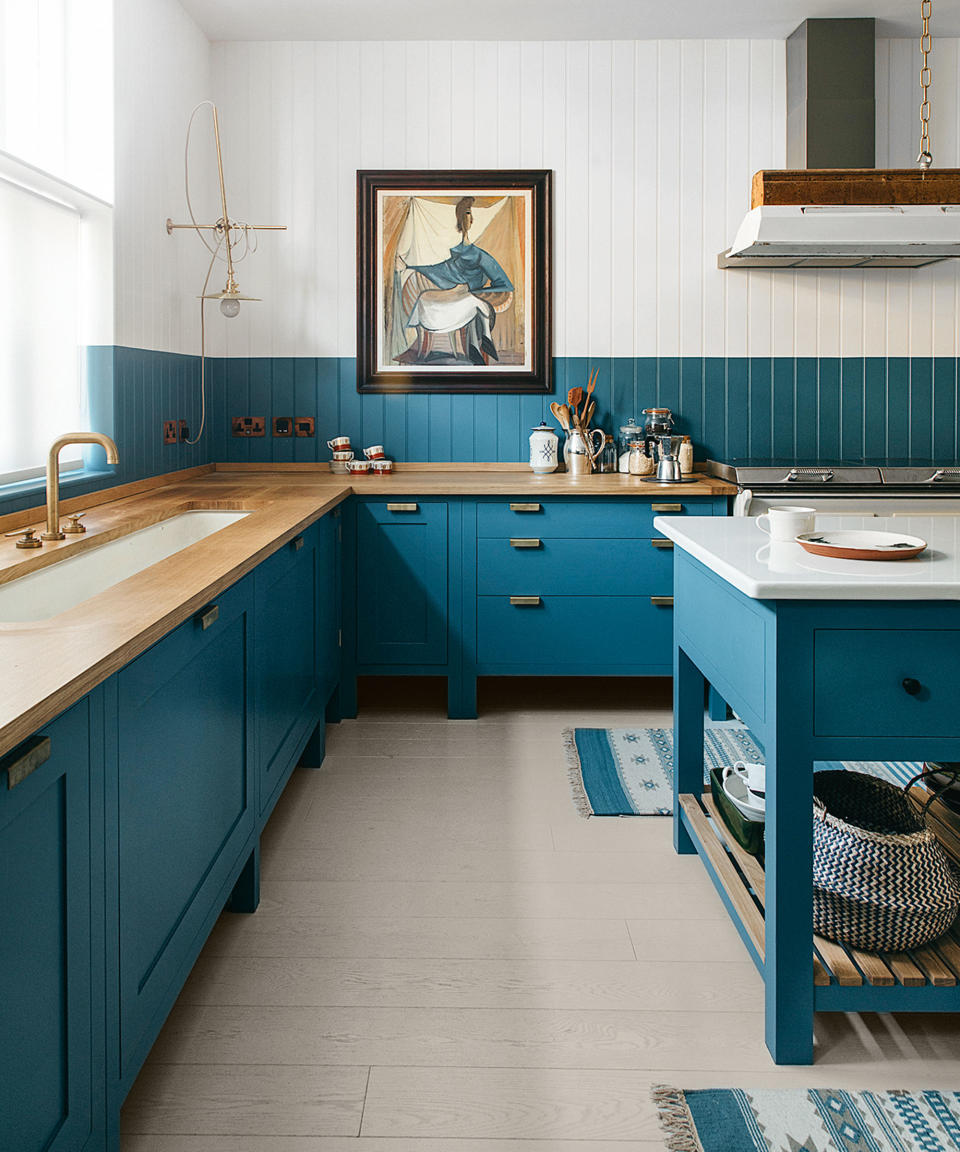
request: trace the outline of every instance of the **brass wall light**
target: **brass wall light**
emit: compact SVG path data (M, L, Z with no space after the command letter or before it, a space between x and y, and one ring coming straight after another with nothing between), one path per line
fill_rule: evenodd
M201 346L201 426L196 438L184 442L195 445L202 436L205 422L205 301L218 300L222 316L233 319L239 314L241 301L256 301L260 299L242 294L236 278L235 265L256 249L256 233L262 231L287 230L285 225L255 225L232 220L228 214L217 106L212 101L203 101L194 108L188 122L184 153L185 194L190 223L178 224L168 217L165 224L168 235L179 229L195 230L211 256L200 296ZM216 156L221 215L214 224L199 224L193 209L190 192L189 152L191 131L198 112L207 106L211 109ZM219 292L207 292L214 266L218 259L226 263L225 287Z

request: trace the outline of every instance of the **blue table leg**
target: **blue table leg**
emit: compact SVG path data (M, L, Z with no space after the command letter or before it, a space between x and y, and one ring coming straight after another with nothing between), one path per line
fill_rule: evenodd
M699 797L703 790L704 750L704 718L703 705L705 681L703 675L678 645L674 647L674 847L678 854L692 854L697 850L680 819L679 794L690 793Z
M711 684L708 693L708 712L709 718L713 721L726 721L728 717L728 707L726 702Z
M813 1062L812 866L812 756L797 737L796 724L783 723L783 716L777 725L777 738L767 744L765 858L765 992L766 1044L776 1064L809 1064ZM784 704L782 691L778 704Z

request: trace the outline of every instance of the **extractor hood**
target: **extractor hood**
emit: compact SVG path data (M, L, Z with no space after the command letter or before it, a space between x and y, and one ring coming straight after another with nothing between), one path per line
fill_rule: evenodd
M960 257L960 205L761 205L750 210L739 228L731 248L718 257L719 268L838 267L917 267L948 258Z
M960 256L960 170L874 169L874 21L870 19L819 19L806 21L787 41L787 155L791 170L757 172L753 178L751 206L730 248L718 256L719 268L874 267L915 267Z

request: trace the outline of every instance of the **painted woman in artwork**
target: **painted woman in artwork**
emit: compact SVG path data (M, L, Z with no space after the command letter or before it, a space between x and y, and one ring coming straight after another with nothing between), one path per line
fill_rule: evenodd
M412 197L405 234L407 241L398 245L394 266L392 361L397 364L482 366L501 360L493 335L498 315L511 306L515 286L493 254L469 240L474 221L475 197L465 196L454 205L456 228L461 241L449 249L449 257L433 264L409 261L415 250L430 249L430 232L439 238L443 224L442 210L450 207ZM503 202L482 211L491 220L504 206ZM403 247L407 258L399 253Z

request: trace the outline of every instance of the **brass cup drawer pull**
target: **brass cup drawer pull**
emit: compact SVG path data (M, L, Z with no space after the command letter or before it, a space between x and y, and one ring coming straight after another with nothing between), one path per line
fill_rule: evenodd
M656 538L651 540L651 544L654 548L661 549L674 549L674 541L666 538Z
M7 786L10 791L24 780L49 759L51 752L51 742L49 737L38 736L31 738L28 742L0 761L0 771L5 771L7 776Z
M511 547L518 549L537 549L541 547L541 540L538 538L510 538L509 543Z
M509 603L513 606L523 606L528 607L541 606L542 601L540 596L510 596Z
M670 596L650 596L650 602L653 606L664 607L673 607L674 603L674 597Z
M653 503L650 508L653 512L664 513L683 513L683 505L680 503Z
M219 605L213 604L197 614L196 620L202 630L206 630L212 626L219 618Z
M304 537L300 535L291 540L291 547L293 551L298 552L304 547Z
M398 513L415 513L419 511L419 505L416 503L387 503L387 511Z
M538 513L542 511L542 505L539 503L509 503L510 510L517 513Z

